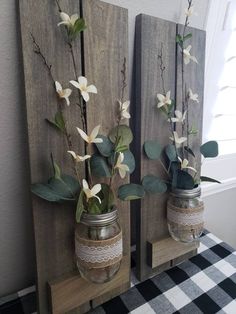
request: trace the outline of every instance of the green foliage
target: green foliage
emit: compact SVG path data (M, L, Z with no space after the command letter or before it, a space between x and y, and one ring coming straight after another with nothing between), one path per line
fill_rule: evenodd
M218 143L215 141L209 141L205 143L206 144L201 145L200 150L201 154L206 158L210 158L217 157L218 155Z
M75 23L74 26L69 28L68 31L68 36L71 43L76 38L78 34L86 29L85 20L82 18L78 18Z
M190 33L188 34L183 37L183 41L187 41L185 40L192 38L192 33Z
M184 36L184 37L179 34L177 34L176 39L176 43L180 45L181 48L183 48L183 45L186 40L192 38L192 33L190 33Z
M66 128L65 127L65 122L62 112L59 111L55 114L54 121L52 121L48 119L45 120L50 124L50 125L63 133L65 133Z
M145 194L144 188L140 185L136 184L127 184L120 186L118 190L118 195L119 199L124 200L122 201L127 201L139 199L143 198Z
M144 143L144 150L148 158L154 160L159 159L161 155L162 150L162 146L160 145L158 141L154 140L149 140Z
M112 129L109 135L109 140L110 138L111 142L115 144L115 149L116 151L120 149L120 147L127 146L131 143L133 139L133 135L131 129L126 125L119 125Z
M105 213L111 211L114 206L115 202L115 198L114 194L108 185L102 182L101 187L102 188L98 195L99 196L101 200L101 204L100 205L98 201L100 211L100 213ZM95 200L99 201L97 199Z
M200 179L202 182L212 182L221 184L221 182L215 179L209 177L203 176L201 176Z
M81 190L78 200L76 210L76 222L79 223L81 218L82 213L85 211L84 202L84 198L85 194L83 190Z
M173 186L179 189L188 189L186 190L193 189L195 185L195 183L193 177L185 171L178 169L176 175L177 175L177 179L176 186Z
M172 144L168 144L165 148L165 152L170 162L174 162L178 160L176 152L176 149L174 145Z
M91 157L90 162L92 175L96 177L111 177L111 171L108 165L107 160L103 157L97 154L95 154Z
M108 157L111 156L112 152L113 152L114 146L112 142L111 143L110 139L103 135L100 135L99 133L98 138L102 138L103 142L101 143L96 143L96 146L100 154L104 156L104 157Z
M54 175L47 183L43 183L33 184L31 188L32 193L43 199L47 200L51 202L74 201L75 201L80 190L80 186L77 180L71 176L67 175L61 175L61 171L58 165L54 162L53 161Z
M144 177L142 181L142 184L146 192L148 192L152 194L157 193L165 193L167 189L167 185L159 178L153 175L148 175Z
M123 164L125 164L129 167L129 171L130 175L135 169L135 159L133 153L129 150L125 150L127 151L123 151L124 157Z

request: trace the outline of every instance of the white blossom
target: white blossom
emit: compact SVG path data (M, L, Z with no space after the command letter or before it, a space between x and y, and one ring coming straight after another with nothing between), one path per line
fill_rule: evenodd
M191 60L196 63L198 63L198 62L195 56L192 56L190 53L190 51L192 47L190 44L187 48L183 49L184 61L185 65L189 64L189 63Z
M188 95L189 99L197 102L198 103L199 103L198 94L194 94L191 89L192 88L189 88Z
M72 155L72 156L76 161L77 162L82 162L86 160L87 159L91 158L91 156L89 155L82 156L78 155L73 151L68 151L68 153Z
M126 174L126 172L130 171L129 170L129 167L125 164L121 163L124 161L124 154L120 152L115 166L115 169L118 169L119 173L121 178L124 178Z
M90 198L93 198L94 197L98 199L99 203L101 203L101 199L95 194L98 194L101 190L101 184L97 184L95 185L90 189L86 180L84 178L82 182L83 188L83 190L87 198L87 202Z
M57 81L55 81L55 85L56 91L60 98L64 98L65 99L68 106L70 105L69 96L71 95L72 91L71 89L67 88L68 89L63 89L61 84Z
M175 117L168 119L169 122L170 120L175 123L184 123L184 121L186 117L187 111L185 111L182 115L182 112L178 110L175 110Z
M130 105L130 101L126 101L123 103L120 102L122 101L117 101L119 102L120 110L121 118L126 119L130 119L131 117L129 111L128 113L128 109Z
M185 137L179 137L177 132L176 131L172 132L174 133L174 137L170 137L170 138L174 143L175 141L176 147L180 147L186 140L187 142L187 138Z
M79 16L78 14L74 14L70 16L67 14L63 12L61 12L60 15L62 21L59 24L58 22L58 26L63 25L67 26L69 28L73 28L75 24L76 21L78 20Z
M80 135L84 140L85 141L89 144L94 143L102 143L103 141L103 139L101 138L97 138L98 133L100 128L100 125L99 125L95 127L92 131L90 135L88 135L81 129L77 127L77 129Z
M90 97L89 98L89 93L93 93L97 94L97 88L93 85L91 85L87 86L88 82L87 83L87 78L83 76L79 76L81 77L78 77L78 81L71 80L70 83L75 87L80 90L82 96L85 102L88 102Z
M197 172L197 170L195 168L188 166L189 162L187 159L183 159L183 161L179 156L178 159L180 161L181 165L181 170L185 169L189 169L195 172Z
M171 105L170 93L172 92L168 91L166 94L166 95L161 94L157 94L157 98L159 102L158 101L157 107L160 108L166 105Z

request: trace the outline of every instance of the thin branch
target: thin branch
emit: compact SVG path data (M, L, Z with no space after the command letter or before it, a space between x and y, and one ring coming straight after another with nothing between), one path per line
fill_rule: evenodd
M34 36L32 33L30 33L34 47L34 52L40 56L43 62L46 67L49 74L53 82L54 85L55 81L55 80L52 73L52 65L47 62L46 58L41 51L41 49Z
M166 69L165 65L164 67L163 58L163 43L161 43L161 47L160 52L158 56L158 58L160 61L160 66L159 66L161 73L162 87L164 94L166 94L164 79L164 73Z

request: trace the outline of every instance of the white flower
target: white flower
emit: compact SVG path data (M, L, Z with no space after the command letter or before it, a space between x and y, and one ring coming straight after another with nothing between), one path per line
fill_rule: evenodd
M175 110L175 115L176 117L169 119L168 120L168 121L172 120L170 121L178 123L184 123L184 119L185 121L187 111L186 110L182 116L182 112L178 110Z
M119 153L119 154L115 167L115 169L118 169L120 176L123 179L125 177L126 173L127 172L129 171L129 167L125 164L122 164L122 163L124 160L124 155L123 153Z
M63 12L61 12L60 15L62 22L58 23L58 26L62 25L66 25L69 28L73 28L75 24L75 23L78 19L79 18L78 14L73 14L71 17L67 14Z
M172 132L174 133L174 138L172 137L170 137L171 140L175 142L176 146L178 147L182 146L180 145L182 144L188 139L185 137L179 137L177 132L176 131Z
M157 94L157 98L159 102L158 101L157 107L160 108L163 106L167 105L171 105L170 92L169 90L166 94L166 96L165 96L161 94Z
M192 5L190 8L186 8L185 11L185 15L188 17L192 16L194 12L194 8Z
M77 129L80 135L88 144L95 143L102 143L103 141L103 139L101 138L97 138L98 133L99 131L100 125L99 125L94 128L89 136L81 129L77 127Z
M68 89L63 89L61 84L57 81L56 80L55 85L56 91L60 98L64 98L65 99L68 106L70 105L69 96L71 95L72 91L71 89L67 88Z
M192 47L190 44L187 48L183 49L184 58L184 62L186 65L189 64L190 60L195 61L193 62L198 63L197 59L195 58L197 57L192 56L190 53L190 51Z
M71 80L70 83L75 87L79 89L84 100L87 102L89 101L89 93L93 93L97 94L97 88L93 85L91 85L87 86L87 78L80 76L78 79L78 81Z
M187 159L182 160L179 156L178 159L180 161L181 165L181 170L185 169L189 169L195 172L197 172L197 170L195 168L188 166L189 162Z
M76 155L77 154L73 151L68 151L68 153L72 155L72 156L76 161L77 162L82 162L86 160L87 159L91 158L91 156L89 155L82 156Z
M128 113L129 104L130 106L130 101L125 101L122 105L121 101L117 101L119 102L120 110L121 118L126 119L130 119L131 117L129 111Z
M198 103L199 103L198 94L194 94L190 88L189 87L188 95L189 99L190 99L197 102Z
M86 180L84 178L82 182L83 186L83 190L86 195L87 199L87 201L91 198L95 197L95 199L96 197L101 205L101 199L95 194L98 194L101 190L101 184L97 184L92 187L92 189L90 189Z

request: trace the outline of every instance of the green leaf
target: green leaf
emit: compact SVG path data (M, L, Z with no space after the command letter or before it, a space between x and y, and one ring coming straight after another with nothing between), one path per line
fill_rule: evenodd
M181 35L179 34L177 34L176 37L176 43L183 44L183 39Z
M65 123L63 115L61 112L58 112L55 114L54 121L48 120L50 119L45 119L49 124L58 130L64 133L65 133Z
M201 154L206 158L212 158L218 156L218 143L215 141L209 141L205 143L206 144L201 145L200 150Z
M192 38L192 33L190 33L188 34L183 37L183 41L187 41L185 40Z
M175 186L179 189L188 189L186 190L193 189L195 185L195 183L193 177L185 171L181 170L178 170L177 173L177 186Z
M112 143L116 144L116 147L125 146L129 146L133 139L133 135L131 129L126 125L119 125L112 129L109 135L109 137Z
M126 164L129 168L129 172L130 174L133 173L134 169L135 171L135 160L134 156L130 150L127 150L123 152L124 156L123 164Z
M59 202L61 201L61 197L57 194L46 184L36 183L38 184L33 184L31 187L31 192L41 198L51 202Z
M82 213L85 211L84 204L84 195L85 195L83 190L81 190L77 204L76 211L76 219L77 223L79 223L81 218Z
M98 194L101 200L101 202L100 206L101 212L110 212L113 207L115 202L115 198L114 194L108 185L104 183L102 183L101 186L102 189L101 190Z
M53 161L54 175L55 178L60 180L61 178L61 172L60 168L57 164L57 163Z
M95 154L91 157L90 162L92 174L93 175L97 177L111 177L111 172L109 167L105 158L100 156L96 154Z
M144 177L142 181L142 184L146 192L148 192L152 194L157 193L165 193L167 189L167 185L159 178L153 175L148 175Z
M118 197L122 200L127 201L139 199L143 198L145 194L144 188L140 185L136 184L127 184L120 186L118 190Z
M191 148L190 148L186 146L184 146L185 151L186 151L195 158L195 155Z
M98 138L102 138L103 140L103 142L101 143L97 143L95 144L97 148L101 155L105 156L103 157L107 157L111 156L111 155L113 151L114 147L113 143L106 137L107 136L101 135L99 133Z
M70 201L75 201L75 199L73 198L68 198L64 197L60 194L57 193L57 191L53 190L49 184L45 184L37 183L38 184L33 184L31 187L31 192L41 198L51 202L55 202Z
M154 140L149 140L144 143L144 150L148 158L154 160L159 159L162 151L162 147L159 143L158 141Z
M62 112L60 112L60 111L56 113L55 118L55 122L56 124L62 132L65 132L65 123L64 118Z
M209 177L203 176L201 176L200 179L202 182L212 182L221 184L221 182L215 179Z
M56 193L62 197L60 198L70 198L68 199L74 198L74 196L70 187L62 180L54 177L49 180L48 184L52 190Z
M95 198L91 198L90 200L89 198L88 206L88 210L89 214L95 214L95 215L103 213L102 212L102 210L101 210L99 201Z
M79 193L80 189L80 185L77 179L76 180L73 176L67 175L62 174L61 178L64 183L69 187L71 192L72 192L73 195L77 195Z
M75 23L74 26L74 28L73 29L75 34L79 34L77 33L84 31L86 29L85 20L82 18L78 18Z
M117 154L119 152L123 152L127 150L128 150L128 146L126 145L122 145L124 146L117 146L116 149Z
M174 145L172 144L168 144L165 148L165 152L170 162L173 162L178 160L176 152L176 149Z

